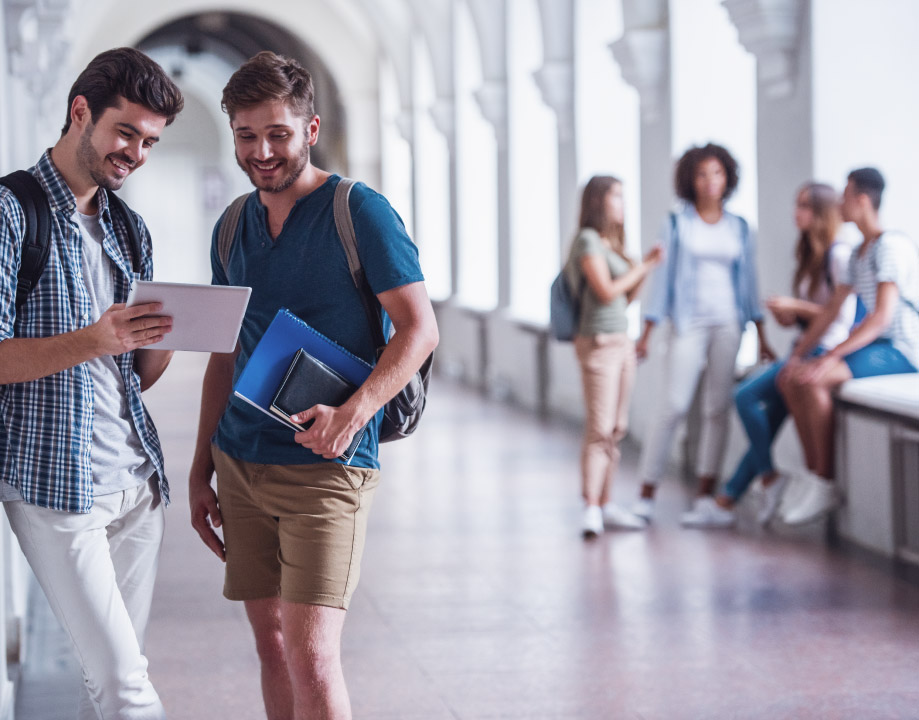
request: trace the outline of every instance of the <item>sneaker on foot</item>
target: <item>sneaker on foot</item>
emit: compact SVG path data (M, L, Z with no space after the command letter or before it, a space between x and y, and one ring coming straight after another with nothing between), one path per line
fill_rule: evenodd
M650 523L654 514L654 503L653 499L640 497L630 508L631 513L639 517L646 523Z
M769 486L760 482L759 486L762 499L762 506L757 516L758 522L762 525L767 525L775 515L781 503L783 494L788 483L788 476L780 472Z
M600 535L603 531L603 515L600 507L595 505L590 505L585 508L582 524L582 532L585 538L592 538Z
M736 520L734 511L719 506L713 497L705 496L696 499L691 510L684 512L681 516L681 524L686 527L707 528L720 528L733 526Z
M808 487L800 501L788 508L783 508L782 520L789 525L802 525L824 517L840 506L841 502L841 495L835 483L808 471L804 471L804 477Z
M647 524L645 520L629 510L612 502L610 502L602 507L602 514L605 527L623 529L644 529Z

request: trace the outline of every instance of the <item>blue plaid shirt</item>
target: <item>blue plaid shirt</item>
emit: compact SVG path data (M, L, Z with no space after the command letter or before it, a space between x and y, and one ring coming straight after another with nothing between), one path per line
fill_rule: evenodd
M55 374L28 382L0 385L0 478L16 488L26 502L56 510L80 513L89 513L93 503L93 470L91 462L94 393L89 370L84 363ZM82 234L74 218L76 199L52 162L49 149L30 172L39 180L49 199L52 218L50 256L40 280L17 315L14 305L25 218L16 199L6 187L0 186L0 343L12 337L33 338L46 337L74 331L91 324L91 307L82 272ZM149 234L141 219L135 213L142 239L141 273L132 272L132 251L127 230L119 215L111 216L106 192L100 188L97 198L104 235L103 249L112 261L115 278L115 302L126 302L132 278L152 279L152 248ZM161 448L154 424L143 404L139 378L133 369L134 353L130 351L115 358L123 379L134 427L158 475L160 491L165 502L169 500Z

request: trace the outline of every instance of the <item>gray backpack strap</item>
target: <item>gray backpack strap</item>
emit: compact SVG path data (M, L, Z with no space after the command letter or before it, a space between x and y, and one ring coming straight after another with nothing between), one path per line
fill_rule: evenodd
M218 255L220 262L226 275L228 271L228 264L230 252L235 238L240 216L243 208L250 194L245 194L236 198L228 207L226 211L218 233L217 244Z
M346 256L353 282L358 290L377 349L379 354L386 345L379 302L366 280L358 253L357 240L349 205L350 192L356 181L342 176L336 188L333 201L333 212L336 228Z
M349 206L349 196L355 181L350 178L342 177L335 190L333 206L333 211L336 227L346 255L350 271L354 282L358 289L363 291L362 285L363 281L361 264L357 249L357 242Z

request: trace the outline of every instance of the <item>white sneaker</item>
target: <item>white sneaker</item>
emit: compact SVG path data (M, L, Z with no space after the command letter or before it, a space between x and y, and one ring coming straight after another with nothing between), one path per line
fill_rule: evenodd
M770 485L766 485L759 481L759 490L762 497L762 506L757 516L758 522L762 525L767 525L775 515L782 501L782 497L788 484L788 476L783 473L779 473Z
M582 524L582 532L585 538L592 538L600 535L603 531L603 515L600 507L595 505L590 505L585 508Z
M682 514L680 522L685 527L708 528L723 528L733 526L736 520L735 513L731 510L719 506L713 497L703 496L695 500L692 509Z
M783 505L782 520L789 525L799 525L808 523L824 517L840 506L842 498L838 488L835 483L805 470L802 478L806 484L807 488L798 502L786 509Z
M633 529L637 530L645 528L647 524L645 520L629 510L618 505L611 501L602 507L602 513L604 525L609 528L628 529Z
M653 518L654 512L654 503L653 499L640 497L637 501L632 504L630 511L632 514L642 519L645 523L649 524Z

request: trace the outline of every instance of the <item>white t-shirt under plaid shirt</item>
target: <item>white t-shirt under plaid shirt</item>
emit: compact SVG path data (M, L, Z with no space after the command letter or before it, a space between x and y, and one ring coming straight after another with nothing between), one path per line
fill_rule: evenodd
M849 276L846 284L851 285L864 304L868 313L874 312L877 299L877 284L884 282L894 282L898 288L899 299L890 323L880 336L891 341L892 345L904 355L915 367L919 368L919 247L907 236L901 232L889 231L884 233L862 253L863 248L856 249L852 254L849 265Z

